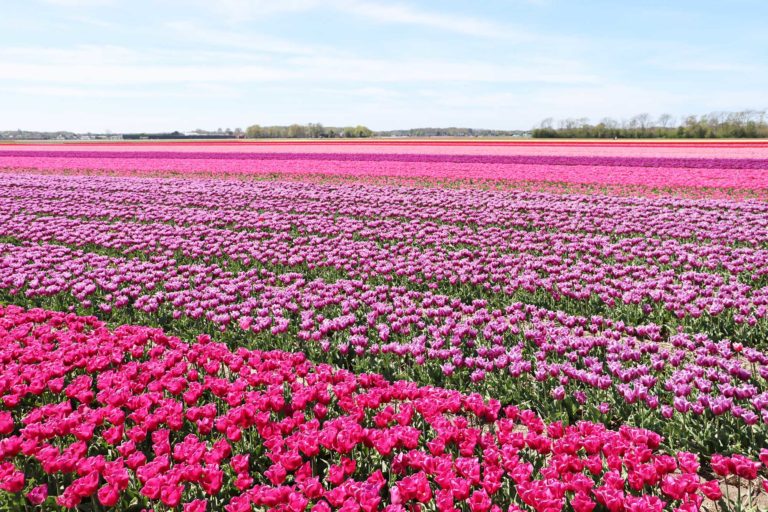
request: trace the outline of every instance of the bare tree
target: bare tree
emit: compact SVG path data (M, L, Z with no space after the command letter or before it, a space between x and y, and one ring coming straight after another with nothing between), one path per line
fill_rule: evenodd
M660 115L658 119L658 125L662 128L666 129L671 127L674 125L675 121L674 117L667 113L663 113L665 114Z
M540 126L541 129L551 129L553 128L554 120L552 117L548 117L541 121Z
M634 123L635 127L639 129L641 133L645 134L650 124L651 116L647 113L642 113L633 117L632 120Z

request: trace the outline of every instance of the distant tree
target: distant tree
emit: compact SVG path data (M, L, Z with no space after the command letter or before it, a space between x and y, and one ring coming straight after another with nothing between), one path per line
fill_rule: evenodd
M641 113L634 117L636 121L637 126L639 129L641 134L645 134L650 124L651 116L647 113Z
M660 115L656 123L655 136L660 137L669 138L674 136L674 128L675 120L673 116L667 113L665 113Z
M326 127L319 123L310 123L306 125L294 124L287 126L268 126L252 125L247 128L244 133L245 137L250 138L326 138L349 137L370 137L374 135L374 132L365 126L360 125L353 127ZM243 132L237 129L233 132L235 136L240 136Z
M633 138L640 137L653 138L657 137L674 138L721 138L768 137L768 128L765 111L746 110L739 112L715 112L700 116L687 116L678 125L670 114L662 114L655 122L648 113L640 114L619 123L606 117L593 126L584 118L568 118L558 122L558 128L553 128L554 122L551 118L545 119L532 133L534 138L549 138L556 137L567 138L582 137L586 138L625 137Z

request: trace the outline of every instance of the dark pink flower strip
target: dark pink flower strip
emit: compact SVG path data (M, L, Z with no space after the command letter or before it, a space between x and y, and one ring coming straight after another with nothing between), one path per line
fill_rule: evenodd
M137 497L151 507L158 504L198 512L222 506L229 512L250 510L252 505L287 511L344 509L401 511L425 504L447 512L465 500L472 511L529 510L561 510L568 502L577 510L591 510L597 502L611 509L696 510L715 486L699 477L697 456L682 452L673 457L659 452L660 435L626 425L615 431L585 421L571 426L545 423L532 412L469 394L400 381L392 383L375 374L356 374L309 362L303 354L228 349L204 335L191 345L151 327L123 326L111 331L95 318L9 306L0 308L0 397L3 413L0 424L0 489L13 493L25 492L31 504L45 501L62 474L71 482L54 500L69 509L94 496L105 506L120 506ZM734 471L749 473L760 469L737 457L733 463ZM26 481L33 478L39 484L26 490Z

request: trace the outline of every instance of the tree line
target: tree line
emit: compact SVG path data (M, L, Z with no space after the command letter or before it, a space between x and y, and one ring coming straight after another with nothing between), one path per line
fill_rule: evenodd
M326 127L319 123L310 123L306 125L293 124L286 126L266 126L254 125L247 128L244 135L248 138L354 138L377 137L488 137L498 136L515 137L529 135L530 132L519 130L502 130L453 127L442 128L432 127L397 130L375 131L361 125L346 127Z
M418 128L398 130L381 131L375 132L375 136L386 137L486 137L518 137L530 135L530 132L523 130L506 130L453 127L441 128L427 127L425 128Z
M647 113L639 114L627 120L618 121L611 118L605 118L592 125L587 118L569 119L561 120L556 124L553 118L544 119L540 125L532 130L532 137L537 138L671 138L675 139L696 138L768 138L768 118L765 110L746 110L738 112L716 112L700 116L687 116L678 120L673 115L663 114L655 119Z
M267 126L253 125L248 127L245 131L246 138L364 138L373 136L374 132L368 128L362 125L343 127L336 127L324 126L319 123L310 123L305 125L295 124L284 126Z
M0 140L76 140L79 135L73 132L66 131L44 132L40 131L18 130L0 130Z

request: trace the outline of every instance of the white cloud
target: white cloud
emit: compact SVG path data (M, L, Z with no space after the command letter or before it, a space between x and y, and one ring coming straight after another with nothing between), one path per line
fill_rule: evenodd
M57 86L23 85L25 86L0 87L0 91L4 94L24 95L38 97L56 97L79 98L144 98L158 96L150 91L115 89L111 88L107 89L65 86Z
M261 34L245 34L231 31L212 29L191 21L180 20L168 22L164 25L174 34L184 39L208 45L238 48L255 52L302 55L313 55L323 50L323 46L296 43L288 40L268 36Z
M176 88L152 90L137 88L70 86L71 85L29 85L0 87L1 93L39 97L53 97L99 99L108 98L134 98L138 99L161 98L208 98L217 96L226 95L231 98L241 96L242 92L238 88L221 84L191 84L180 89Z
M41 0L44 4L55 5L65 7L76 8L89 7L109 5L115 3L115 0Z
M205 0L199 0L197 3L232 22L238 22L262 18L281 13L289 13L305 11L321 7L321 2L317 0L219 0L215 1Z
M517 107L522 106L531 101L527 95L503 92L483 93L470 95L457 93L456 91L447 92L447 91L421 90L416 93L418 97L433 104L452 109L479 109L484 108L499 109Z
M51 83L111 86L125 85L196 83L264 82L297 78L298 74L288 71L256 65L226 66L180 65L159 65L155 64L137 65L130 64L122 65L117 64L103 65L88 63L60 64L46 65L18 63L0 63L0 79L6 81L29 82L37 84Z
M672 71L679 72L683 71L690 72L713 73L752 73L759 70L763 67L762 63L755 62L748 64L732 59L724 59L713 56L686 55L675 52L667 52L669 53L647 60L648 64L667 71Z
M403 97L402 93L382 87L370 86L368 87L364 87L340 90L338 89L330 89L331 92L348 94L378 100L402 98Z
M79 24L86 25L102 29L115 30L123 28L117 23L113 22L96 18L85 16L74 15L72 16L68 16L67 19Z
M0 66L4 63L24 63L50 65L76 64L82 62L86 62L93 65L108 64L115 62L125 63L136 62L146 59L156 52L139 51L122 46L105 44L107 45L80 45L68 47L6 46L0 48Z
M438 29L460 34L478 37L500 39L514 39L518 37L515 30L502 26L490 21L471 17L454 15L417 9L404 4L388 3L379 3L356 0L338 0L332 4L338 9L380 23L390 23L414 25Z
M598 78L570 61L547 61L543 64L531 59L520 60L515 64L475 61L450 61L434 59L369 59L342 55L292 56L279 59L254 62L252 54L235 52L202 55L195 51L139 52L127 48L111 46L103 47L86 46L70 49L48 48L0 48L0 79L7 83L107 85L111 86L147 84L200 83L257 83L291 81L306 83L412 83L425 82L448 83L460 82L505 83L589 83Z
M332 10L372 21L378 23L386 23L421 26L474 37L523 41L538 37L518 27L499 24L493 21L471 16L419 9L405 3L379 2L364 0L221 0L214 2L202 2L205 6L224 16L228 21L239 22L262 18L277 14L302 12L313 10Z

